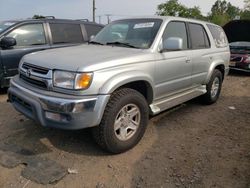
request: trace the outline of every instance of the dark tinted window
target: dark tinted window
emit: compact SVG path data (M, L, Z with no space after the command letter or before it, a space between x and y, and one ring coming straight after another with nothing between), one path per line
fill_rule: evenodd
M17 45L15 46L27 46L38 45L42 45L46 44L44 29L42 24L28 24L30 25L25 25L21 26L14 30L10 32L7 36L8 37L12 37L16 39Z
M167 38L176 37L183 39L183 49L187 49L188 48L187 35L186 27L184 22L170 22L167 26L164 32L163 37L163 41L169 39Z
M202 25L190 23L189 26L191 41L193 50L194 49L200 49L209 48L210 46L208 37L206 32Z
M52 36L52 40L54 44L65 43L79 43L83 42L83 38L81 28L79 24L75 24L55 23L50 23L50 25Z
M90 24L86 24L84 25L87 32L88 37L89 39L92 35L96 35L103 27Z
M209 24L207 25L214 39L215 43L216 46L219 47L224 47L228 46L227 38L222 28L218 26L214 25L211 25Z

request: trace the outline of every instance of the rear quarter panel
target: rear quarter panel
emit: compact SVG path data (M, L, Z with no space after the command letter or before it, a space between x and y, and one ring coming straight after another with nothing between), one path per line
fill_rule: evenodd
M226 74L226 73L229 68L230 54L230 50L227 38L226 44L224 47L220 47L216 46L215 40L212 35L212 34L207 25L208 24L204 24L204 26L206 30L210 40L211 46L210 52L209 54L210 60L207 67L207 75L205 81L204 79L204 84L206 84L208 83L213 72L217 65L224 65L225 71L225 76ZM221 27L222 31L224 30ZM226 36L224 32L225 38ZM220 26L215 25L218 27ZM211 25L213 25L212 23Z

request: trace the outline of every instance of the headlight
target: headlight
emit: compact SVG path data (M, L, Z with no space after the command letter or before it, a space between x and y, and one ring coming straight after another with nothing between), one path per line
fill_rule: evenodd
M250 56L248 56L245 60L244 62L246 63L250 63Z
M63 71L55 70L53 76L53 85L56 87L68 89L74 89L78 90L83 89L87 89L92 81L93 73L78 73Z

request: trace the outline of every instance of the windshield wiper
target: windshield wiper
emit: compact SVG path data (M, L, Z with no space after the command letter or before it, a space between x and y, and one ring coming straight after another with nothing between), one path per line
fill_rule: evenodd
M137 49L139 48L128 43L126 43L115 41L117 42L107 42L106 45L120 45L132 48L137 48Z
M99 42L93 41L89 41L88 44L94 44L101 45L105 45Z

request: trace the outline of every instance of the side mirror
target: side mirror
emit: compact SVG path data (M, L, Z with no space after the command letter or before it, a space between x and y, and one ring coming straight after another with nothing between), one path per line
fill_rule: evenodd
M92 41L95 37L95 35L91 35L89 41Z
M171 37L163 41L162 49L161 52L170 51L178 51L183 49L183 39L176 37Z
M4 48L8 48L12 47L16 45L16 39L12 37L5 37L1 39L0 43L0 47Z

